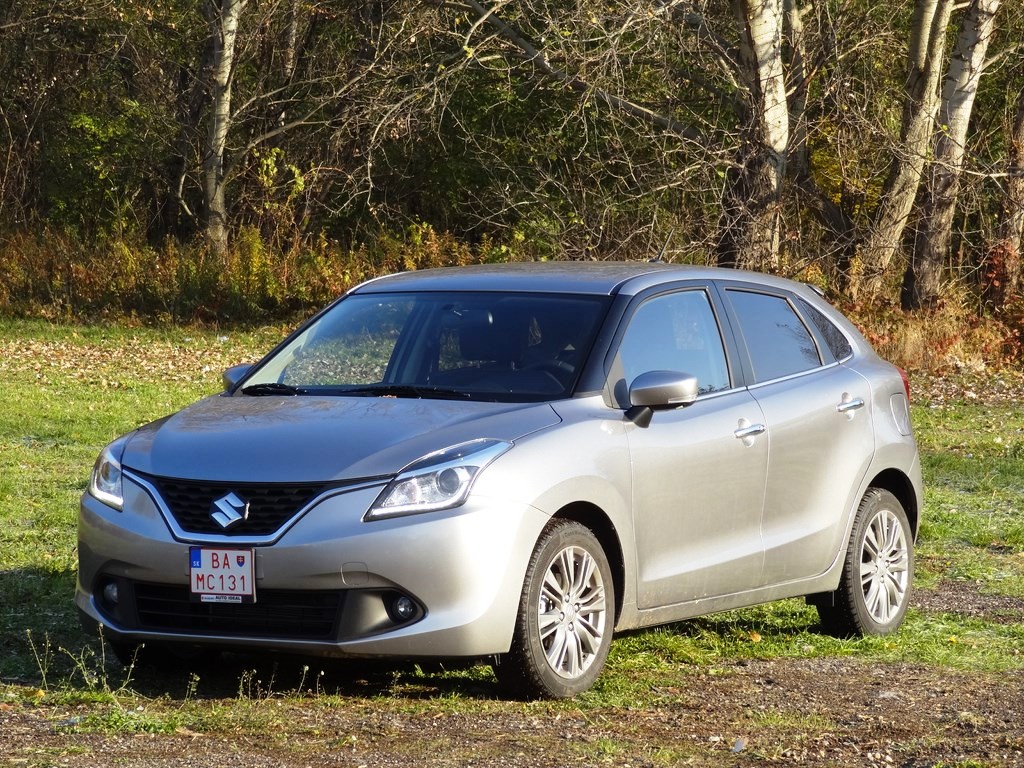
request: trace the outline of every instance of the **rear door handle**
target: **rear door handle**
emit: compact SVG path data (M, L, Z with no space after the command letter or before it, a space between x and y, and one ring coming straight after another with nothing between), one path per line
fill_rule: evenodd
M844 397L843 401L839 403L836 407L837 412L842 413L846 413L854 411L864 407L865 402L862 398L848 399Z

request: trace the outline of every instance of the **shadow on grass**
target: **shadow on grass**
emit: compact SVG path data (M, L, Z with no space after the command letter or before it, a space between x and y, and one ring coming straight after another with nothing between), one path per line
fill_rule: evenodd
M128 666L119 662L113 645L98 632L82 629L73 599L76 575L73 570L48 570L44 568L23 568L0 571L0 678L0 682L68 692L132 691L148 697L217 699L239 697L256 699L279 695L330 695L372 697L398 695L407 698L428 698L454 695L475 698L494 698L498 690L489 669L465 664L393 663L371 660L342 660L288 656L266 653L194 652L193 648L148 644Z
M256 700L278 696L400 697L408 700L450 697L489 699L502 696L493 675L487 666L459 663L448 664L326 659L264 653L196 652L189 648L149 643L135 661L126 665L117 660L113 645L97 632L88 633L80 627L73 600L75 572L30 568L0 572L0 644L10 651L0 655L0 681L87 694L93 691L122 691L152 698L215 700L238 698ZM796 600L774 604L772 609L758 608L724 613L622 634L627 648L633 643L660 645L665 634L694 644L698 660L702 646L712 647L736 638L789 636L821 632L816 612Z
M70 659L64 659L58 648L77 648L86 639L81 631L73 602L75 575L74 570L48 570L44 566L0 571L0 646L6 650L0 656L0 680L35 685L41 684L51 668L59 675L73 667Z
M817 610L803 601L802 597L777 601L758 606L712 614L666 625L662 627L685 637L695 638L707 634L722 636L748 635L755 633L766 637L799 635L804 633L827 634L821 623Z
M212 652L192 658L183 657L167 647L144 648L149 657L129 669L119 668L122 675L131 675L130 689L148 697L169 696L176 699L189 697L194 700L239 698L259 700L276 696L333 696L362 698L397 697L408 699L426 699L455 696L473 699L491 699L500 694L490 669L479 665L398 662L352 659L343 660L260 653Z

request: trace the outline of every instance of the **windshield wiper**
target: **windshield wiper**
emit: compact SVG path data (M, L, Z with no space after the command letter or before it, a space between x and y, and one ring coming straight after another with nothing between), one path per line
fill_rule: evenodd
M275 395L292 396L301 394L305 394L308 390L277 382L267 382L246 386L241 389L241 394L252 396L260 396Z
M347 395L352 394L404 398L468 399L472 397L471 393L431 386L415 385L403 385L379 384L375 385L360 386L336 390L338 394Z

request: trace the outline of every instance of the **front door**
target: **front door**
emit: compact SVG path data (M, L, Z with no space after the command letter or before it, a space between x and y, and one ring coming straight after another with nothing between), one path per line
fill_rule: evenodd
M614 375L623 390L642 372L665 369L696 375L701 393L696 401L687 407L656 412L648 426L627 425L633 480L633 506L638 568L638 607L648 609L738 592L761 585L764 552L760 532L768 458L768 442L760 407L744 388L733 388L719 327L709 296L702 288L659 295L641 304L633 314L619 348Z

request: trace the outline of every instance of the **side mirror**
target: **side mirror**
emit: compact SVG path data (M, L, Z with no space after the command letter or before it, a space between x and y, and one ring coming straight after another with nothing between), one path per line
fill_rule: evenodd
M232 366L223 372L222 377L222 382L224 391L231 391L249 372L253 368L253 363L244 363Z
M646 427L650 422L654 410L672 408L689 405L695 401L699 393L699 386L697 378L687 373L671 371L649 371L638 376L629 387L629 398L630 406L625 415L640 427Z

